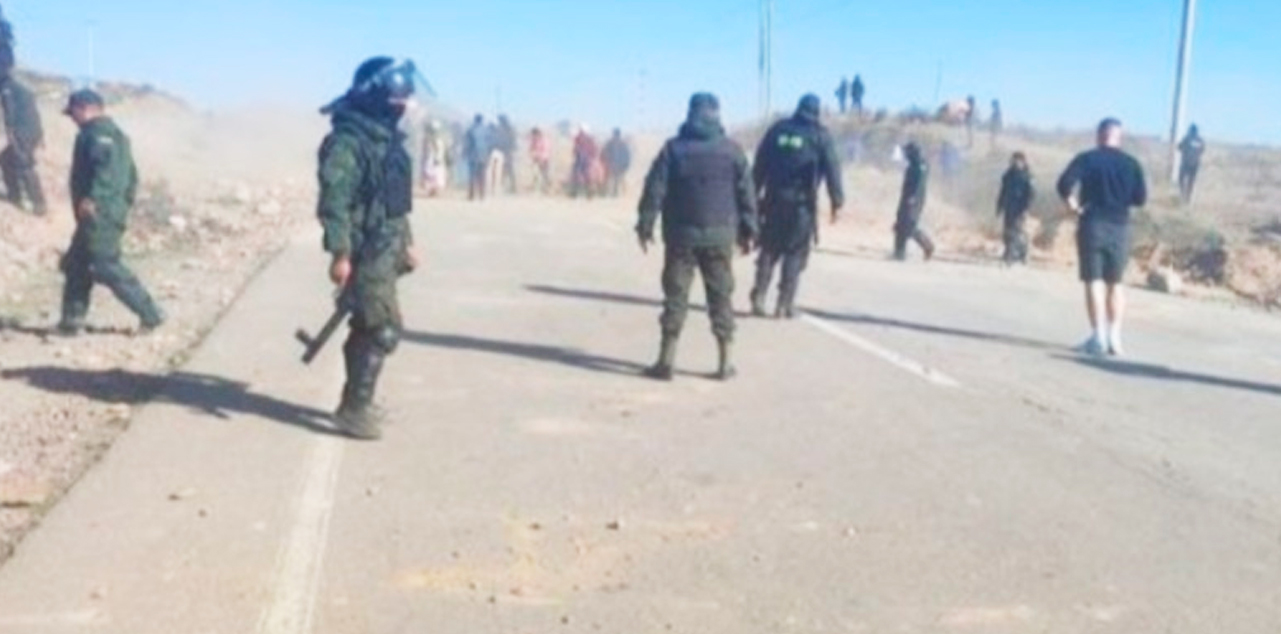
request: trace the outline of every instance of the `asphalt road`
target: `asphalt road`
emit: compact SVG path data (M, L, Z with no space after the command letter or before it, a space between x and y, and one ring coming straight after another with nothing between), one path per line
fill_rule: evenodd
M890 263L877 253L835 247L816 256L802 292L802 320L741 322L738 382L713 382L714 346L704 316L690 317L674 384L653 383L636 376L656 353L659 255L636 252L625 210L557 202L511 201L476 207L443 202L419 212L417 233L427 252L426 271L402 284L409 331L385 376L381 395L395 416L381 444L353 444L325 432L341 379L338 345L307 370L290 333L325 317L327 289L315 236L303 236L255 281L225 320L105 459L51 514L0 573L0 634L310 634L667 632L784 633L978 632L1272 634L1281 631L1281 320L1257 312L1143 293L1135 295L1126 361L1089 362L1069 350L1084 335L1078 290L1069 274L944 263ZM48 367L24 374L44 390L81 390L105 402L117 397L92 376ZM744 302L751 262L742 260L739 299Z

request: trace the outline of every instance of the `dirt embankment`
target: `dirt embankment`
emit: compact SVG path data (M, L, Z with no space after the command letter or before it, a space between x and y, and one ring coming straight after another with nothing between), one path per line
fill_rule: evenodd
M125 258L168 313L170 322L153 336L135 337L136 320L102 289L95 292L90 335L65 340L48 333L59 316L61 278L56 265L74 229L66 186L75 127L60 112L71 85L60 78L27 75L25 79L38 93L47 136L38 164L51 205L49 216L41 218L0 202L0 393L5 401L0 416L0 559L64 489L74 482L128 424L130 410L158 388L161 378L203 336L253 273L312 216L314 153L326 123L315 114L265 111L210 114L195 111L178 100L146 87L103 85L111 114L131 136L143 183L125 243Z

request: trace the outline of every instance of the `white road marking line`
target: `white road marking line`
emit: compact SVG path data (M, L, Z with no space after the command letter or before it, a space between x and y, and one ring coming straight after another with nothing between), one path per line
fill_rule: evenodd
M310 458L298 504L295 522L279 556L271 602L262 615L256 631L260 634L309 634L312 629L334 503L334 497L345 444L343 440L333 437L322 437L317 439Z
M940 387L957 389L963 387L960 382L941 372L859 336L843 328L808 314L802 316L803 322L841 341L864 351Z

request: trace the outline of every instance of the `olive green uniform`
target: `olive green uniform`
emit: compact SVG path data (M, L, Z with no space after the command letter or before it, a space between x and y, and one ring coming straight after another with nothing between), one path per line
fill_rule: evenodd
M91 292L95 283L107 286L117 298L139 317L144 328L153 328L162 322L164 317L136 276L121 262L122 244L129 212L135 200L138 178L129 139L109 117L99 117L82 126L75 145L70 185L73 208L88 200L93 200L97 212L91 216L79 219L70 247L62 260L62 269L66 277L62 310L62 328L73 332L82 326L89 307Z
M319 176L320 190L318 215L324 230L323 249L336 256L348 256L354 271L343 298L352 312L349 337L344 347L348 380L343 394L343 407L363 410L371 404L385 357L395 351L404 328L396 288L398 277L408 269L408 249L413 241L407 216L412 208L412 160L404 147L404 135L393 126L350 107L334 112L332 133L325 139L319 154Z
M676 343L682 331L689 310L689 297L696 270L702 273L713 331L722 347L722 371L728 366L724 355L735 333L735 319L732 301L735 283L732 268L735 244L753 241L758 233L754 188L749 164L741 147L726 137L718 120L691 115L678 136L667 143L656 159L646 179L636 230L643 241L652 239L656 222L661 215L665 254L665 265L662 280L665 302L660 322L663 340L663 350L658 367L669 371Z

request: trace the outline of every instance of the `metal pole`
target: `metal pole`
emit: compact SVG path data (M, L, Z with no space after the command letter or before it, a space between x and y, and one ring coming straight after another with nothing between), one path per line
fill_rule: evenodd
M766 60L765 73L766 77L765 86L765 113L767 119L772 115L772 91L773 87L772 82L772 43L774 8L774 0L766 0L767 4L766 17Z
M1176 79L1170 142L1171 182L1177 182L1180 164L1178 147L1180 134L1185 126L1188 85L1188 75L1191 66L1192 48L1195 24L1196 0L1184 0L1183 19Z
M88 64L89 78L91 83L96 83L97 79L96 62L96 29L97 25L95 21L90 21L87 23L88 57Z

